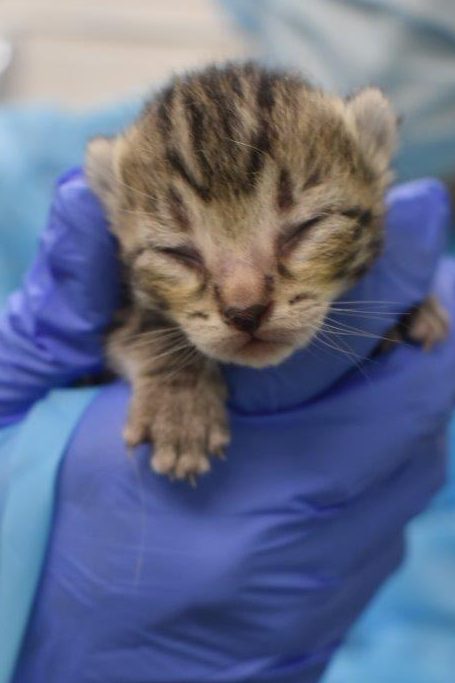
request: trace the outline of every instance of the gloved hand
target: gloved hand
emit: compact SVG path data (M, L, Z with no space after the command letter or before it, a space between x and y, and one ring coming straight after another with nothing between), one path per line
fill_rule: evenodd
M75 379L100 370L102 366L102 334L111 319L118 297L118 274L114 239L108 231L102 209L95 196L89 191L82 172L78 168L64 175L59 182L47 225L41 237L39 248L34 264L26 276L22 288L10 297L6 310L0 319L0 428L21 418L32 405L54 387L61 387L71 384Z

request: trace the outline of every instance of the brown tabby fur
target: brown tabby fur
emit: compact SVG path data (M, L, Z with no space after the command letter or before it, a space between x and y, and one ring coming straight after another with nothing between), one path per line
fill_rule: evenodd
M118 371L132 382L133 395L125 437L130 446L146 440L154 440L154 470L188 480L210 469L209 454L221 455L230 438L224 407L226 395L217 360L260 367L278 362L310 341L322 323L332 300L364 275L380 252L383 240L383 194L391 179L389 165L396 141L396 119L385 97L375 88L366 88L347 100L319 91L295 74L267 70L251 62L210 68L175 79L146 106L137 121L116 139L95 139L88 149L87 166L89 182L104 204L118 240L131 300L122 313L121 323L109 339L108 353Z

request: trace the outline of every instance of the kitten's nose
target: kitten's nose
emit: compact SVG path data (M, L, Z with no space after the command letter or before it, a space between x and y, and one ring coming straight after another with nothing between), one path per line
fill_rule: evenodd
M258 329L266 313L269 311L271 304L269 303L264 305L260 304L250 306L244 309L240 308L231 307L224 310L224 315L229 324L241 331L252 334Z

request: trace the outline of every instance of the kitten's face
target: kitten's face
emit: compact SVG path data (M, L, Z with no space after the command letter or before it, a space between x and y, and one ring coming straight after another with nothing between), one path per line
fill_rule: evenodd
M146 109L141 119L124 135L113 141L95 140L89 153L89 179L107 207L130 273L136 304L145 309L160 309L167 318L178 324L193 344L205 354L219 360L259 367L276 363L308 343L320 327L332 300L364 274L380 251L382 240L382 201L396 124L386 101L377 90L365 90L348 103L313 90L298 79L248 65L208 70L174 83Z

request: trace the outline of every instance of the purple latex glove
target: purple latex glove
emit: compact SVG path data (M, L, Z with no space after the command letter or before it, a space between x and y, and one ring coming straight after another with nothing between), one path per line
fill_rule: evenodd
M12 295L0 320L0 427L20 419L33 403L55 387L68 385L78 378L102 370L102 337L118 301L119 287L115 240L108 230L102 207L87 187L82 170L74 169L62 177L58 183L47 226L41 236L38 253L21 289Z

